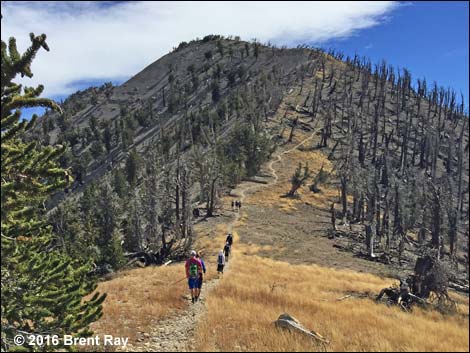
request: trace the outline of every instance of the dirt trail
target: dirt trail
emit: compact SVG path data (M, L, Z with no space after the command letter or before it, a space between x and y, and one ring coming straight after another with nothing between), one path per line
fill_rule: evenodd
M159 322L157 326L153 328L151 332L144 335L146 342L131 344L121 349L132 352L143 351L149 352L154 351L164 352L177 351L183 352L188 351L194 351L193 342L195 329L199 321L202 320L206 312L206 299L208 295L218 284L220 278L216 278L204 283L199 302L195 304L191 304L183 311L174 316ZM261 187L268 187L278 182L278 176L274 168L274 164L282 160L282 156L295 150L314 137L318 129L314 129L310 136L300 142L291 148L278 154L269 162L268 167L272 175L272 179L266 184L255 183L247 181L240 184L232 191L240 201L244 201L248 192ZM234 225L239 219L241 212L235 212L235 216L227 225L227 232L232 234ZM230 262L227 262L225 268L228 272Z
M276 158L271 161L268 166L274 179L273 181L265 185L265 186L269 186L275 184L278 180L278 176L273 166L275 162L276 163L281 161L283 155L291 152L295 150L314 137L318 129L314 129L310 136L303 140L292 148L281 153L276 156Z

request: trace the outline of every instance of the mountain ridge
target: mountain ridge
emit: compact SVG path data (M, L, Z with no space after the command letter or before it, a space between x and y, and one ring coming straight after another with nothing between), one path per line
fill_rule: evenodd
M58 195L52 205L63 199L81 198L82 192L95 182L111 183L114 190L123 189L141 195L151 168L160 168L159 179L168 173L177 173L167 179L161 181L161 192L175 188L177 196L160 196L159 205L166 205L169 216L167 227L177 234L181 208L180 167L194 173L187 186L189 202L185 201L187 224L198 220L191 217L189 208L199 209L211 216L216 212L218 198L243 179L256 176L277 148L296 140L296 136L317 127L319 132L305 151L316 150L327 155L333 166L330 184L338 186L340 209L333 207L332 216L351 226L348 231L329 230L342 236L349 231L358 244L365 244L363 236L372 237L375 247L367 247L372 259L379 252L381 261L389 261L389 253L401 261L403 242L417 241L421 246L413 245L407 261L410 266L418 249L431 238L430 247L446 253L447 246L436 245L445 242L460 264L464 264L465 234L468 224L462 216L468 207L468 161L462 153L468 149L468 120L463 107L457 104L455 93L436 86L427 87L425 80L418 80L417 89L413 87L411 73L405 69L397 72L383 61L375 66L367 58L347 57L337 52L324 52L311 48L281 49L211 35L203 40L185 43L148 66L118 87L107 85L77 95L80 110L74 110L62 116L47 115L40 121L43 126L55 118L54 129L42 131L44 136L51 136L51 143L67 143L71 146L63 166L71 166L75 180L71 195ZM446 205L457 204L457 213L445 213ZM120 192L124 204L136 196ZM434 225L432 212L437 212L440 223ZM432 206L438 196L440 192L439 210ZM141 163L138 172L126 169ZM64 106L77 104L72 97ZM127 181L121 181L124 172L128 173ZM295 196L298 185L290 191Z

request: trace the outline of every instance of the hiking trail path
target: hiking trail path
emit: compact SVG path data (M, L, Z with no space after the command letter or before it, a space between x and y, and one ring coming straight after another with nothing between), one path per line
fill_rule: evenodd
M183 352L194 351L194 333L199 322L203 319L206 312L206 300L207 296L217 285L221 277L218 277L204 283L198 303L192 304L190 303L187 308L173 316L161 321L148 333L144 333L144 342L130 343L125 347L121 347L122 351L137 352L152 352L156 351L161 352L167 352L178 351ZM248 191L262 187L268 187L277 183L279 178L274 168L274 164L281 161L283 156L295 150L314 137L318 129L314 129L311 134L293 147L278 154L268 163L267 167L270 171L272 180L265 184L248 181L244 181L232 190L231 194L236 195L239 200L244 201ZM227 225L227 233L232 233L234 225L240 218L240 212L234 212L235 216ZM229 271L231 262L227 262L225 266L225 272Z

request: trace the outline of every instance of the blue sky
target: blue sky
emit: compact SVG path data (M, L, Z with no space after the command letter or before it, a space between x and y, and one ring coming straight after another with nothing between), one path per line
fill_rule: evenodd
M426 77L428 85L434 81L443 86L453 88L458 94L463 93L466 107L469 104L469 6L468 2L449 2L419 2L405 4L391 13L389 19L380 25L363 31L354 36L341 40L330 40L324 46L338 49L350 55L356 53L370 57L375 63L384 58L395 67L399 66L409 69L415 79Z
M292 46L302 43L308 43L325 48L337 48L350 55L358 54L370 57L374 63L385 58L391 65L408 68L415 79L425 77L430 85L434 80L440 85L449 86L464 94L465 103L469 103L468 78L469 6L467 2L279 2L98 2L2 2L2 40L15 35L21 51L28 46L29 32L46 33L51 51L39 53L32 67L35 77L22 83L33 86L42 83L46 87L44 96L60 100L77 90L111 81L116 84L123 82L166 53L179 43L209 34L239 35L246 40L256 38L260 41ZM30 110L22 116L32 115Z

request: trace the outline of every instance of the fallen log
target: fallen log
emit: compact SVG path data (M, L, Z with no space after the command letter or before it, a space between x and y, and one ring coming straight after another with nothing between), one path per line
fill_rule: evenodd
M286 329L292 332L297 332L312 338L325 344L330 344L329 340L325 338L317 332L309 330L304 327L295 318L288 314L286 313L280 315L278 319L274 323L277 328Z
M264 180L260 180L255 178L242 178L242 181L246 181L255 183L264 184L268 184L269 182Z
M459 292L466 293L468 294L469 292L469 286L467 285L463 285L453 282L449 282L449 287Z
M352 296L351 294L347 295L346 295L342 297L335 299L338 301L342 301Z
M129 266L135 264L139 261L143 263L145 267L146 266L153 265L158 265L162 264L162 260L159 253L155 252L139 251L140 252L126 253L125 256L130 259L128 260L130 261L126 264Z
M132 266L144 267L146 266L145 261L144 259L140 258L134 258L127 262L128 263L124 266L127 267L134 267Z
M289 108L292 110L300 114L302 114L310 116L314 115L313 114L313 112L305 108L298 105L289 104Z
M298 123L300 128L303 130L308 132L313 130L312 126L309 125L309 124L299 121Z

